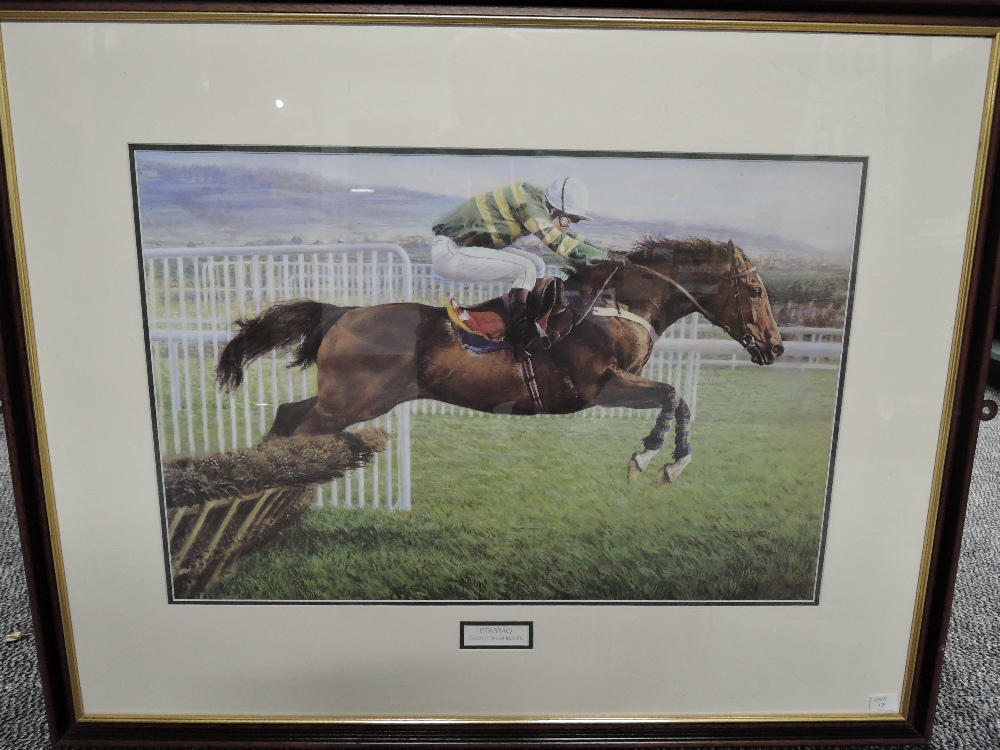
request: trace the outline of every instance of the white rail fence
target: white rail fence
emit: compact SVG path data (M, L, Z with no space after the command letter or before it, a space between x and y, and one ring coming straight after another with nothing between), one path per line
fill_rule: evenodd
M430 264L411 263L405 251L393 244L370 243L332 245L157 249L144 251L145 293L154 396L162 457L185 453L224 451L256 444L268 430L279 404L307 399L315 393L315 372L290 369L291 355L271 352L249 366L244 386L234 393L222 393L215 384L214 369L220 352L233 334L233 321L257 315L275 303L291 299L307 298L344 306L414 301L437 304L449 296L469 305L507 292L504 283L454 283L434 275ZM478 412L427 399L400 406L369 424L385 429L393 439L373 463L317 490L317 504L348 508L369 507L406 510L410 509L410 413L485 416ZM700 367L736 367L752 364L740 346L694 314L675 323L661 336L643 373L648 378L671 383L686 400L696 418ZM841 355L841 328L782 328L786 351L776 367L838 369ZM578 413L581 418L633 417L654 414L655 410L595 407ZM547 274L559 275L558 266L548 266Z
M384 244L324 245L229 248L175 248L144 251L145 295L154 396L160 451L164 458L184 452L223 451L256 444L269 428L279 404L310 398L315 386L314 375L288 368L292 356L271 352L248 367L244 385L234 393L222 393L215 382L214 368L222 349L231 336L235 319L253 317L277 302L304 297L341 305L367 305L410 300L412 285L409 257L399 246ZM410 509L410 462L409 411L404 405L367 424L385 429L393 438L371 465L348 472L345 477L317 490L317 504L348 507L371 506L403 510Z

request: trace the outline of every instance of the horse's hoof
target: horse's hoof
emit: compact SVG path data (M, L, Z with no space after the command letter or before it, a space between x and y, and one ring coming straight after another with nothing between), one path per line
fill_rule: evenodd
M642 472L643 470L636 459L636 455L634 453L628 464L627 473L627 480L629 484L634 483L637 478Z
M691 460L691 456L687 455L670 463L664 465L659 471L657 475L656 486L661 487L667 484L673 483L679 477Z

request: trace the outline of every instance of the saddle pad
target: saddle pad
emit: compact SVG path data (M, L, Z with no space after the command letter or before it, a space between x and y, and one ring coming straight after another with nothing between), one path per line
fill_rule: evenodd
M460 326L458 330L461 344L463 348L478 354L483 354L498 351L502 351L511 349L510 344L503 340L493 340L467 330Z
M445 301L445 308L450 318L458 327L460 331L472 334L492 342L502 342L507 328L507 322L504 316L492 310L472 309L463 306L451 297Z

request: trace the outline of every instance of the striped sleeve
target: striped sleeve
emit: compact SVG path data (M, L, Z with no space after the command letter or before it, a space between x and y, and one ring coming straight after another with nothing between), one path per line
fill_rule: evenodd
M552 223L548 208L544 202L543 194L537 195L532 191L526 190L523 183L517 183L512 187L515 197L524 198L518 206L521 212L523 226L543 243L551 251L563 257L587 259L603 258L607 255L606 251L585 241L582 237L570 232L563 232Z

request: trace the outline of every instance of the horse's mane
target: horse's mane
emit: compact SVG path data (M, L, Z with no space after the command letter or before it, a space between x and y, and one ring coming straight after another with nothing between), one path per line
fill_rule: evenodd
M626 258L631 261L637 262L641 261L672 260L681 252L689 255L712 254L718 251L727 249L727 244L713 241L705 238L690 237L683 239L668 238L663 236L648 236L639 240L634 246L633 250L626 252Z
M674 262L681 256L703 256L706 260L719 252L729 252L727 243L716 242L705 238L689 237L682 240L660 236L645 236L636 242L630 250L612 253L608 259L595 262L586 267L574 266L564 268L569 281L583 281L612 264L619 264L623 259L632 262Z

